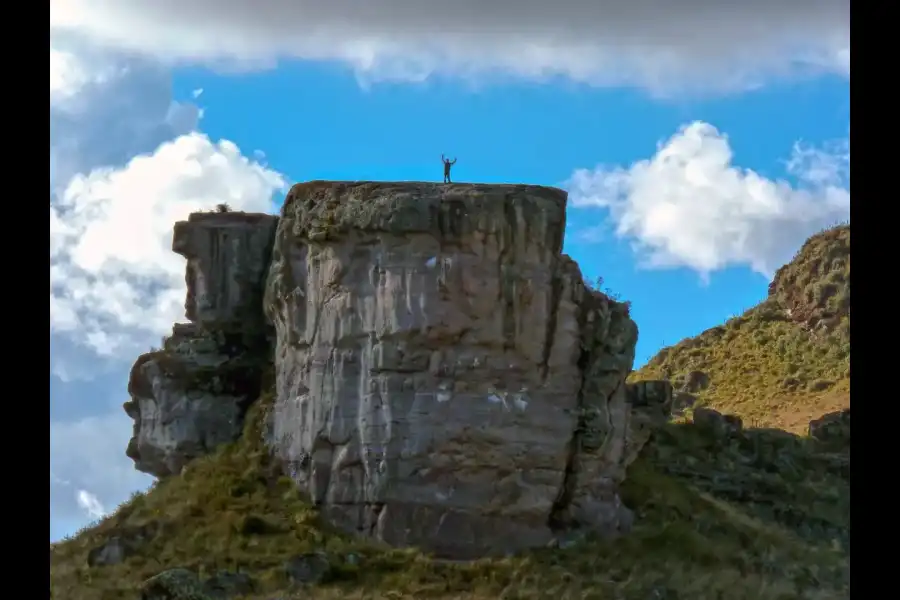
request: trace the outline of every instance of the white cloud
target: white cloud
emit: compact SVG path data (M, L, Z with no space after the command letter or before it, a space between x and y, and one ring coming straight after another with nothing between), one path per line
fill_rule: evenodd
M91 107L86 106L84 92L93 88L102 87L113 80L127 75L129 68L128 62L121 59L116 59L110 54L79 43L64 33L56 35L51 29L50 54L50 110L59 113L76 113Z
M820 189L835 187L848 186L850 178L850 148L848 131L848 139L837 141L826 144L822 147L817 147L799 142L794 146L792 154L787 163L788 171L804 182Z
M207 209L222 201L238 207L268 209L273 188L283 184L279 175L247 159L228 141L214 143L193 131L200 116L197 106L172 101L170 73L153 59L143 59L86 41L83 37L51 28L50 60L50 248L51 370L66 380L97 369L84 369L76 346L86 346L106 356L144 349L183 314L183 260L170 252L172 224L196 209ZM70 5L53 4L54 11Z
M90 518L97 519L105 515L106 514L106 510L95 495L86 490L78 490L77 495L77 502L79 506Z
M84 85L87 76L82 67L74 56L75 55L50 47L50 93L51 103L72 96Z
M561 75L596 84L636 84L659 90L694 86L720 88L757 85L766 77L825 71L849 74L849 3L845 0L724 0L718 1L616 0L536 2L465 0L333 0L328 3L308 0L259 0L255 2L221 2L217 0L157 0L153 2L111 2L100 0L71 0L51 5L51 29L81 34L107 46L147 54L171 61L203 62L247 68L272 66L278 58L342 61L370 77L418 80L434 73L454 74L503 73L527 77Z
M592 170L576 169L568 183L572 208L597 207L608 209L618 237L632 240L644 266L659 268L684 266L699 271L704 277L713 271L734 265L746 265L767 276L791 257L803 240L813 233L838 221L850 220L849 172L850 156L849 142L842 142L819 149L797 144L787 168L797 181L772 180L732 164L732 152L727 138L708 123L694 122L660 145L652 158L637 162L626 168L600 166Z
M154 153L135 157L121 169L101 168L74 178L50 206L50 233L51 333L64 333L103 356L122 355L143 351L183 315L185 260L171 252L172 224L186 218L191 212L211 209L223 201L236 210L270 211L273 192L285 186L279 174L243 156L237 146L228 141L213 142L200 133L190 133L160 146Z

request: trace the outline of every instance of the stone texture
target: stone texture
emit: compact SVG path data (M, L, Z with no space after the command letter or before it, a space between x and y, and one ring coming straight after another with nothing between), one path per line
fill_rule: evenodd
M826 229L810 237L791 261L777 270L768 289L768 303L778 308L782 314L792 321L812 331L832 331L838 328L842 320L850 317L850 282L851 278L850 223Z
M623 381L632 368L637 331L625 305L586 288L577 265L561 253L567 196L560 190L530 186L312 182L293 186L278 225L266 288L265 309L277 332L275 357L277 396L271 422L271 447L330 520L341 527L397 545L417 545L447 557L472 557L546 545L560 528L580 528L611 534L627 529L631 516L619 500L617 486L646 436L639 432L671 397L671 387L654 397L646 386L630 395ZM634 403L652 396L658 400L642 408Z
M87 559L87 565L91 567L116 565L122 563L132 551L131 547L125 539L119 536L114 536L102 544L93 548L88 552Z
M495 555L577 538L589 531L612 536L628 529L633 518L618 496L626 468L672 408L672 387L665 382L624 383L632 367L637 331L627 306L585 286L577 264L561 253L567 196L560 190L530 186L312 182L293 186L280 217L234 213L197 214L176 225L173 249L188 258L186 316L192 323L175 325L163 348L140 357L132 370L126 411L136 421L127 452L138 468L161 477L179 472L189 461L239 437L247 407L259 395L263 373L275 363L276 401L269 416L268 441L274 454L331 521L344 529L400 546L415 545L450 559Z
M705 372L694 370L688 373L678 377L673 383L680 391L684 393L695 394L705 390L709 387L710 383L709 376Z
M730 414L724 414L711 408L703 407L698 407L693 410L692 419L695 425L719 437L727 437L739 433L743 430L743 424L742 420L739 416Z
M671 407L671 416L683 416L686 410L693 408L698 398L694 395L686 392L674 392Z
M173 251L187 258L186 279L188 293L185 307L187 319L208 328L226 326L245 317L258 322L261 315L262 284L266 275L271 245L278 219L271 215L234 212L219 213L193 213L187 221L175 223L173 240Z
M232 598L243 597L252 593L255 587L254 581L248 574L240 572L219 571L207 580L203 582L203 590L212 600L229 600Z
M850 407L844 410L828 413L817 419L810 421L808 429L808 436L821 442L830 443L849 447L850 443Z
M186 315L193 323L175 325L163 348L141 356L133 366L129 382L130 400L123 406L134 422L134 431L126 452L139 470L161 477L177 473L192 459L214 451L221 444L232 442L240 436L247 407L259 394L263 368L270 360L269 329L262 312L263 285L277 218L272 216L237 213L201 213L175 225L173 249L188 258Z
M214 451L220 445L234 441L240 436L243 426L243 417L249 405L259 395L262 371L257 357L248 352L240 336L233 340L223 331L207 331L195 325L175 325L164 349L141 356L132 368L128 390L131 398L123 407L134 422L133 434L126 451L138 470L160 477L178 473L191 460Z
M630 407L630 416L625 458L625 464L629 465L636 459L654 431L664 426L669 420L674 407L676 395L670 382L662 381L644 380L626 385L626 398Z

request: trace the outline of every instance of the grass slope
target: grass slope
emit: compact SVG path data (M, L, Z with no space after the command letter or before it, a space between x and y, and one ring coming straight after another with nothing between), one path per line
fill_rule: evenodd
M710 387L697 393L698 404L741 416L746 423L757 426L776 427L799 433L805 432L808 422L824 413L846 408L850 403L850 225L840 225L809 238L794 259L775 275L766 301L727 322L661 351L642 368L631 375L631 380L656 379L679 380L692 371L702 371L709 376Z
M664 598L781 599L835 599L849 597L849 461L818 451L810 442L788 434L773 437L768 431L731 441L713 438L689 424L671 425L632 468L624 499L638 513L634 534L616 541L587 540L568 549L543 549L520 557L461 564L434 561L414 551L389 549L331 531L269 463L258 428L269 397L252 409L243 440L196 461L182 474L157 483L147 493L136 495L110 516L72 538L51 546L51 581L55 598L70 600L136 599L141 582L167 568L185 567L207 577L223 569L251 574L256 589L245 597L260 600L278 598L491 599L631 599ZM294 591L282 567L291 556L312 551L325 552L331 567L320 585ZM130 536L146 532L134 555L119 565L87 567L88 551L110 538Z
M437 562L415 551L390 549L330 530L269 460L259 429L272 399L269 392L250 409L243 439L191 464L183 474L166 479L132 498L106 519L51 547L51 582L54 598L66 600L133 600L144 580L166 569L185 567L206 578L221 570L250 574L255 585L246 600L301 599L417 599L692 600L825 600L849 598L849 448L821 447L813 440L782 431L759 429L720 438L689 423L673 423L657 434L631 469L623 491L625 502L637 513L633 534L615 541L588 539L565 549L543 549L512 558L462 563ZM776 280L770 300L724 325L660 353L637 377L675 376L697 369L708 373L713 384L700 395L704 402L766 424L793 424L826 411L849 395L849 309L841 309L842 288L820 293L822 276L804 277L817 266L833 283L832 267L843 268L830 246L845 236L839 230L826 240L814 238ZM329 569L320 583L300 590L291 585L283 568L289 558L312 551L324 553ZM124 562L110 566L87 566L90 551L114 537L138 540ZM849 231L846 227L846 273L849 277ZM817 329L824 320L829 330Z

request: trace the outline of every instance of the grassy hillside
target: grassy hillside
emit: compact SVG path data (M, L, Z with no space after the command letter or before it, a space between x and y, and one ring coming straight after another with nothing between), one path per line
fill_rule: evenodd
M836 600L849 598L849 446L820 446L817 441L782 431L760 429L725 435L687 423L673 423L658 433L629 472L623 499L637 513L633 534L615 541L584 540L567 547L543 549L513 558L462 563L438 562L412 550L393 550L331 531L270 461L261 441L260 426L273 397L268 392L251 408L242 439L131 499L110 516L68 540L51 546L51 587L58 600L135 600L146 580L167 569L185 568L207 583L207 596L189 595L168 600L244 599L332 599L615 600ZM702 401L765 425L784 424L799 430L805 421L849 400L849 226L814 237L792 263L778 273L768 301L724 325L661 352L635 377L679 377L700 369L709 376L710 387L698 393ZM126 550L123 561L91 566L98 550L113 539ZM299 559L307 561L307 586L292 582L288 566ZM214 584L230 577L244 593L217 595Z
M184 567L206 579L221 571L246 573L253 588L241 599L270 600L274 598L495 599L641 599L653 598L790 599L835 599L849 597L849 460L819 451L807 440L761 432L734 441L716 439L690 425L671 425L632 469L624 499L638 514L634 534L614 542L587 540L566 549L544 549L521 557L462 564L433 561L416 552L387 549L331 531L268 462L257 431L268 397L252 410L243 440L191 465L184 474L163 481L144 494L136 495L108 518L51 548L51 581L55 598L70 600L136 599L142 582L165 569ZM324 567L319 583L303 589L291 584L283 566L294 556L317 551ZM120 565L88 566L89 551L116 537L128 541L132 552Z
M810 238L790 263L778 271L770 287L766 301L727 322L661 351L642 368L631 375L631 380L658 379L685 380L690 372L699 371L708 375L709 387L695 393L700 404L741 416L746 423L758 426L777 427L800 433L805 431L809 420L822 414L848 407L850 402L850 225L840 225Z

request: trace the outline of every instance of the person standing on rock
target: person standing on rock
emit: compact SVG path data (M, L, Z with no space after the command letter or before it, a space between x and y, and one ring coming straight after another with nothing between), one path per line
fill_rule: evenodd
M457 159L455 157L452 161L445 158L443 153L441 157L444 167L444 183L451 183L451 167L455 164Z

